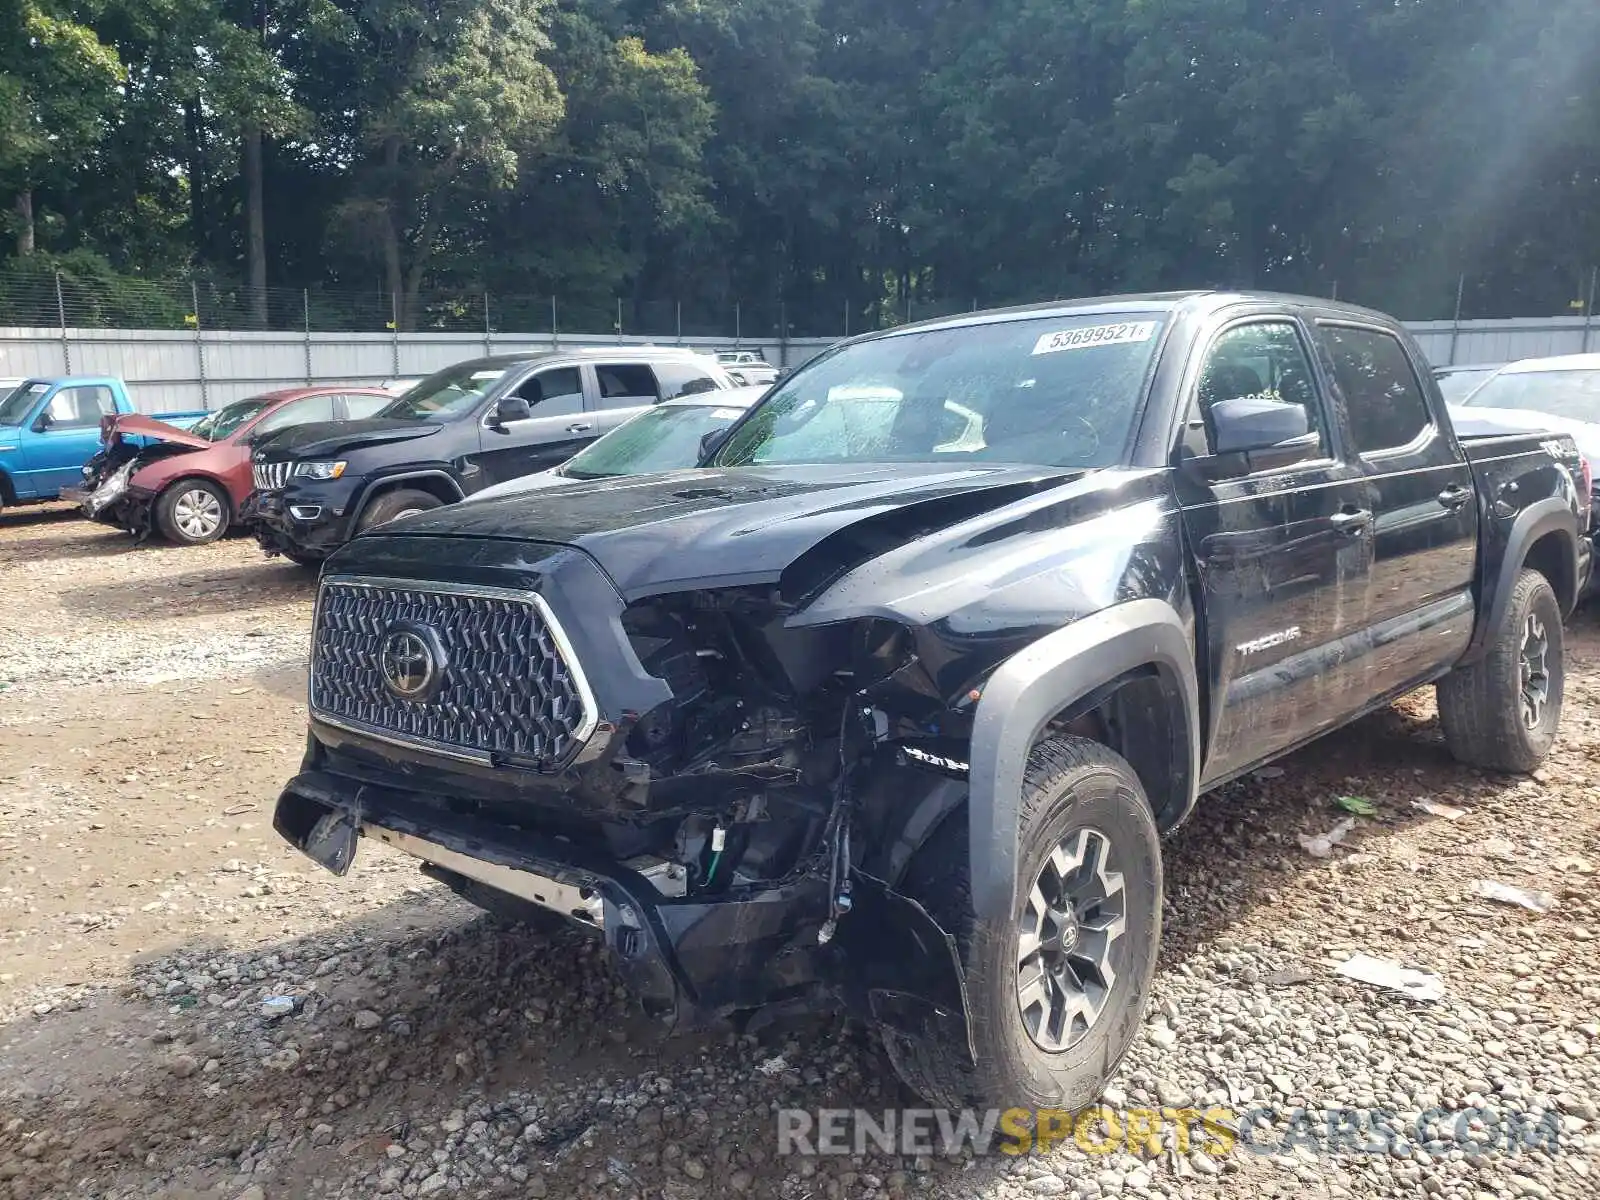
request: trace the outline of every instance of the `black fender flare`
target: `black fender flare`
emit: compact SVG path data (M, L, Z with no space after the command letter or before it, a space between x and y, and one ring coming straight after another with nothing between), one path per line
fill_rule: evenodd
M1577 519L1568 501L1559 497L1548 497L1530 504L1513 519L1499 567L1492 577L1485 573L1485 590L1479 604L1479 618L1467 651L1460 661L1463 665L1480 661L1488 651L1490 636L1504 618L1518 576L1526 565L1530 547L1550 533L1566 533L1561 540L1567 556L1565 565L1574 584L1573 595L1557 596L1564 616L1570 614L1581 586L1578 569L1578 542L1580 534Z
M1015 908L1019 851L1019 816L1025 768L1031 748L1051 718L1091 692L1131 672L1154 668L1181 697L1188 756L1182 787L1192 806L1199 776L1199 694L1193 647L1188 629L1172 605L1157 599L1138 599L1108 608L1049 634L1004 662L984 685L974 721L971 745L969 791L971 897L977 919L1009 920Z
M368 481L357 494L350 508L353 519L359 519L359 515L365 508L375 491L392 485L420 479L444 479L456 494L457 501L465 499L466 493L457 479L444 469L428 469L381 476Z

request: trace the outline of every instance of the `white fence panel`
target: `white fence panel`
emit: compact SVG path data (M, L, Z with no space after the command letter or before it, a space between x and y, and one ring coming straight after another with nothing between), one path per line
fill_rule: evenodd
M1463 321L1458 326L1449 321L1407 323L1433 365L1509 362L1518 359L1580 353L1600 349L1600 332L1591 321L1581 317Z
M0 377L18 377L49 376L63 373L65 368L59 335L51 335L29 330L0 330Z
M318 383L375 383L395 377L415 377L485 353L527 353L551 348L681 344L708 352L733 346L732 338L644 339L612 335L523 333L288 333L101 330L23 328L0 328L0 376L111 375L125 379L140 411L154 412L212 407L271 389ZM1437 365L1484 362L1600 350L1600 324L1579 316L1498 320L1408 323L1429 361ZM759 351L774 365L797 367L834 343L832 338L743 341L740 347Z

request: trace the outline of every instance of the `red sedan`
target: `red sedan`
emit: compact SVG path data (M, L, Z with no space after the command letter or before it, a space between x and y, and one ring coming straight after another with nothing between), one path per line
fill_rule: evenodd
M227 531L240 504L252 489L250 456L255 445L285 428L300 424L370 417L394 400L393 394L374 388L332 386L281 390L238 401L211 412L187 431L143 415L131 414L108 420L103 430L104 449L85 468L85 486L62 494L77 502L86 517L130 531L142 541L154 529L174 543L188 545L211 542Z

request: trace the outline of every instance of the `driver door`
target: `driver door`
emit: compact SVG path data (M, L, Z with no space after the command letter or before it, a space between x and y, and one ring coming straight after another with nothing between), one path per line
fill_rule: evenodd
M110 387L103 385L80 385L60 388L51 398L22 443L25 465L36 494L49 495L82 482L81 467L100 449L100 423L102 416L116 413L115 402Z
M1190 382L1183 455L1213 454L1209 408L1217 402L1249 396L1300 404L1307 409L1307 426L1319 435L1318 449L1307 459L1286 468L1267 470L1210 480L1182 468L1175 473L1197 569L1211 717L1204 785L1230 777L1346 718L1354 696L1364 696L1355 643L1365 630L1373 542L1369 492L1360 468L1344 460L1335 421L1299 322L1286 316L1249 317L1222 328L1212 337Z
M581 366L543 367L507 393L528 402L529 417L507 421L497 418L497 401L479 422L479 451L464 474L475 490L559 465L598 436L596 406L586 390Z

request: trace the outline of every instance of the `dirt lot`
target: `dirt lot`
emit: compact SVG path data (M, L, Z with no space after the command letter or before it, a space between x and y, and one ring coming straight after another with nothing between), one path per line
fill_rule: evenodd
M143 547L54 509L0 515L0 1196L549 1196L994 1197L1042 1195L1591 1197L1600 1192L1600 953L1594 866L1600 859L1600 620L1583 612L1569 631L1567 713L1558 752L1535 780L1485 778L1448 759L1423 696L1211 797L1169 845L1165 951L1146 1030L1106 1099L1113 1105L1271 1110L1247 1147L1215 1155L1180 1145L1170 1127L1162 1154L1088 1153L1074 1145L1024 1156L779 1157L775 1108L890 1108L906 1103L872 1037L844 1021L667 1038L643 1021L586 939L498 927L415 873L409 861L368 845L348 879L334 879L283 846L270 829L272 800L300 757L310 578L236 539L198 550ZM1445 997L1423 1004L1335 976L1332 968L1358 950L1437 973ZM1440 1136L1387 1144L1329 1138L1325 1110L1385 1111L1404 1129L1421 1119ZM1376 803L1329 858L1312 858L1297 839L1335 826L1342 794ZM1550 892L1555 906L1543 914L1477 897L1476 879ZM1535 1145L1497 1135L1519 1119ZM1456 816L1422 812L1418 800L1456 806ZM284 1016L263 1006L274 995L294 998Z

